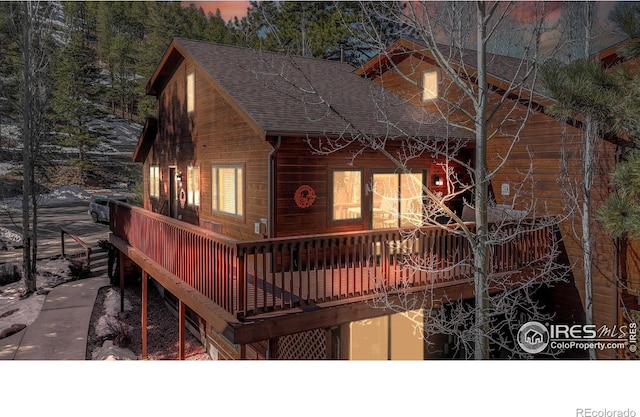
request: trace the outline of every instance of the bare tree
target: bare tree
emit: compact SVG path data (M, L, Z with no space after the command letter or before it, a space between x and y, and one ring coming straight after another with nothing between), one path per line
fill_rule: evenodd
M528 273L508 275L501 274L494 256L503 246L513 244L527 232L552 229L561 220L538 208L535 204L533 154L519 176L519 182L509 204L497 206L488 192L491 181L508 162L534 109L537 62L543 58L539 55L542 35L546 29L547 8L544 3L527 4L479 1L475 2L366 2L361 4L365 20L361 26L369 31L353 33L376 50L397 75L414 87L415 95L404 96L405 101L421 101L422 87L418 67L404 68L396 66L373 22L387 21L411 34L413 43L434 60L442 75L438 88L445 90L431 106L419 107L420 114L411 116L429 131L438 131L434 136L426 137L407 130L400 135L372 136L367 126L361 126L332 104L330 97L314 87L312 78L294 59L290 59L290 73L278 67L258 75L265 77L279 77L300 94L287 92L309 109L309 114L321 114L320 107L328 114L340 116L348 128L340 138L324 138L308 142L314 153L325 154L351 148L354 160L366 149L372 149L384 155L395 164L401 173L412 174L406 163L422 154L441 158L447 192L436 192L417 180L414 185L423 191L422 211L410 213L395 213L417 227L404 230L404 242L411 242L426 226L440 228L458 242L456 249L442 258L403 257L409 268L431 272L448 270L473 282L475 300L471 303L444 294L436 296L433 288L427 288L419 298L405 280L390 291L383 275L373 305L405 314L423 331L426 339L435 334L455 336L455 346L463 356L485 359L491 357L490 345L509 356L526 356L525 352L514 346L518 329L526 321L549 321L551 316L534 296L538 289L564 280L569 268L556 262L561 248L555 234L548 233L548 248L519 266ZM381 79L379 90L371 93L379 110L380 121L396 132L403 129L392 109L398 103L386 102L390 98ZM489 65L509 66L499 89L489 83ZM472 213L470 220L450 208L450 202L463 196ZM469 161L461 150L471 141L475 147L475 161ZM491 48L500 52L516 52L520 57L507 59L488 53ZM490 142L500 142L501 154L489 156ZM528 7L526 23L513 18L522 7ZM391 145L398 136L403 136L401 151L391 151ZM453 167L463 167L469 175L459 176ZM370 191L385 196L384 192L371 183ZM460 256L467 249L470 256Z
M26 1L12 5L16 37L21 55L22 67L19 110L22 121L23 161L22 214L23 248L23 277L25 284L25 296L36 291L37 255L38 193L36 178L36 162L42 140L48 133L46 127L47 86L45 81L48 64L47 46L46 46L48 34L44 23L52 16L52 3Z

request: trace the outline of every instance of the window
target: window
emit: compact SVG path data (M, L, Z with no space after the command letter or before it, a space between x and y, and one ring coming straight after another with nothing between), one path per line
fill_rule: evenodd
M193 113L195 109L195 74L196 73L192 72L187 75L187 83L186 87L187 91L187 95L186 99L187 105L187 113Z
M334 170L332 174L333 192L332 190L333 204L332 217L334 221L339 220L362 219L362 173L358 170Z
M187 201L188 205L199 207L200 205L200 170L199 166L187 166Z
M243 216L243 167L239 166L212 166L212 210L237 216Z
M437 70L431 70L422 73L422 89L423 87L422 96L422 100L425 101L433 100L438 98L438 74Z
M149 191L150 197L158 198L159 196L160 183L159 172L159 166L150 166L149 175Z
M372 200L372 225L374 229L406 227L413 227L422 225L422 215L423 211L422 194L423 174L375 173L373 177Z

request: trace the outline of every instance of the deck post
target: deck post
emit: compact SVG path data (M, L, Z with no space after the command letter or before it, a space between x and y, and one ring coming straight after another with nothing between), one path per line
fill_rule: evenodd
M147 359L148 356L147 351L147 306L148 298L147 300L148 282L148 274L144 269L142 272L142 315L141 320L142 342L142 359Z
M179 299L179 342L178 340L179 348L179 360L184 360L185 356L185 305L183 301Z
M119 272L120 294L120 312L124 312L125 308L124 307L124 299L125 301L124 294L124 268L125 256L121 250L119 253L120 260L119 258Z
M62 258L65 258L65 250L64 233L65 233L63 229L62 228L60 229L61 233L61 252Z
M238 254L236 259L237 259L238 292L237 299L238 306L237 310L240 314L245 315L246 283L246 277L245 258L245 254Z

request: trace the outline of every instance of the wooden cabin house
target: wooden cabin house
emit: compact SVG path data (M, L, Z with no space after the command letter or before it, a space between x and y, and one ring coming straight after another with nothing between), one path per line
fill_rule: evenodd
M147 120L133 158L143 164L144 208L115 203L111 207L111 243L143 270L143 295L150 275L177 302L182 333L187 322L199 333L212 357L222 359L280 358L285 359L341 358L352 359L421 359L429 356L423 339L404 316L370 305L377 291L388 291L393 298L399 285L405 285L418 296L430 287L430 298L438 302L445 290L450 298L473 298L473 287L467 271L458 266L437 272L412 271L402 260L405 255L434 257L454 264L470 254L461 239L436 227L423 229L419 236L407 242L401 231L416 224L410 220L421 214L422 189L415 182L437 192L444 192L439 156L425 153L411 158L404 173L378 149L396 155L407 149L409 137L433 140L445 136L459 145L457 151L473 159L473 140L467 132L446 123L421 103L408 103L402 81L378 83L393 75L369 63L360 73L345 63L277 54L184 39L173 39L147 86L147 93L157 97L157 118ZM505 255L495 262L503 272L511 272L536 259L546 250L551 230L523 231L530 246L518 259ZM398 56L399 64L422 58L417 48ZM449 209L462 212L462 200L451 200ZM462 167L452 166L453 173L466 174ZM509 243L502 253L513 253ZM143 356L147 336L143 333ZM418 65L433 66L426 60Z
M572 267L568 283L557 285L554 295L555 324L584 324L584 292L583 251L580 240L581 217L570 214L567 192L581 182L581 151L583 136L579 121L570 120L565 124L548 115L545 107L553 102L545 95L543 87L523 78L529 64L519 59L489 54L487 61L488 80L491 90L490 103L505 99L509 102L493 123L493 130L509 110L512 122L500 127L501 134L489 140L489 169L498 171L491 184L496 203L523 208L535 207L539 214L546 214L567 218L559 225L568 264ZM593 299L594 319L596 326L616 329L629 324L629 313L637 315L640 275L638 268L637 244L631 242L620 252L620 243L609 238L595 219L595 210L612 191L611 177L615 164L628 142L616 137L608 137L598 140L594 170L592 226L594 232ZM435 108L442 97L455 101L459 96L459 91L440 75L441 71L429 49L417 40L400 39L389 47L386 52L368 61L358 73L403 96L418 106L430 109ZM601 64L609 67L620 63L621 59L615 54L616 48L612 47L599 54ZM463 76L475 76L475 52L470 51L460 61L465 63ZM597 352L600 358L627 357L629 351L608 349ZM430 76L437 81L437 87L430 87L430 91L440 91L441 97L424 98ZM522 130L518 131L529 106L532 110ZM448 120L465 120L460 114L452 113ZM525 87L508 93L510 86L519 84ZM515 190L521 189L523 183L528 191L515 196ZM516 132L519 138L513 143ZM423 86L423 91L414 85Z

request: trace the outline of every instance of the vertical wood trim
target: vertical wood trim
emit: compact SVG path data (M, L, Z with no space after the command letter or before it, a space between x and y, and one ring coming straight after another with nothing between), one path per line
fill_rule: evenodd
M143 270L142 275L142 315L141 320L142 342L142 359L147 359L148 355L147 354L147 307L148 300L147 296L148 286L148 276L147 272Z
M183 301L179 299L179 342L178 340L179 348L179 360L184 360L185 356L185 305Z
M246 360L247 358L247 351L246 344L242 344L241 346L240 344L240 359L242 360Z
M333 359L332 356L333 347L332 328L326 328L325 331L325 342L326 344L325 359Z
M124 312L124 269L125 255L120 250L119 255L119 273L120 295L120 312Z
M349 323L340 325L340 346L339 359L348 360L350 359L350 342L351 344L350 335L350 324Z
M272 338L268 340L268 358L266 358L270 360L274 359L277 359L277 338Z

